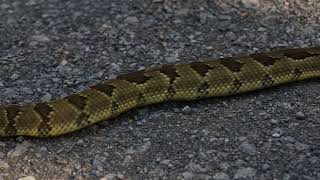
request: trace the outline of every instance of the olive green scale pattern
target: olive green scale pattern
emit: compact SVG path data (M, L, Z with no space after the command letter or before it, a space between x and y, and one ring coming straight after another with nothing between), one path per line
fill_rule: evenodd
M100 121L109 119L118 115L132 108L168 101L186 101L211 97L231 95L265 88L289 82L313 78L320 76L320 47L287 49L225 58L213 60L197 61L186 64L181 64L163 65L159 67L142 70L119 76L115 79L107 80L82 91L66 97L48 102L38 102L21 105L12 105L0 107L0 136L4 137L11 136L28 136L41 137L56 136L75 131L86 127Z

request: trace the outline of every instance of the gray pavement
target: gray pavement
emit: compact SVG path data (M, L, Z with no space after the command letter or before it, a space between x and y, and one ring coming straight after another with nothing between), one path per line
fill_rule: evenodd
M320 45L320 2L315 0L304 1L300 0L277 0L273 1L253 0L186 0L67 0L0 0L0 104L4 105L34 101L45 101L61 97L83 89L100 81L124 73L150 66L168 63L185 62L210 57L214 58L287 47L299 47ZM183 103L167 103L136 109L123 114L111 121L105 121L88 128L61 137L44 139L20 137L14 138L2 138L0 142L0 179L90 179L210 179L223 180L240 179L315 180L320 179L320 91L319 80L310 80L231 97L215 98Z

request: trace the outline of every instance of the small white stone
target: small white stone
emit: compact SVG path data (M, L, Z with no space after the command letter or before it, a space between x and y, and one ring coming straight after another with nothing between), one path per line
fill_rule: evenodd
M126 18L125 21L125 22L130 24L134 24L139 22L138 18L133 16L130 16Z
M4 171L10 168L9 164L6 162L2 160L0 160L0 170L3 171Z
M36 178L32 176L25 176L27 177L18 178L18 180L36 180Z
M230 179L229 175L223 172L220 172L216 173L213 177L214 180L229 180Z
M305 118L305 116L303 112L299 111L300 112L297 112L295 116L296 116L296 119L300 120L304 120Z
M273 137L277 138L281 137L281 134L277 132L275 133L273 133L272 136Z
M235 175L234 174L234 179L250 179L256 175L256 169L254 169L250 167L246 168L244 168L238 169Z
M42 34L43 35L34 35L33 34L32 39L39 42L49 42L50 40L47 36Z
M52 96L51 94L47 93L45 95L41 97L41 101L43 102L47 102L51 100Z

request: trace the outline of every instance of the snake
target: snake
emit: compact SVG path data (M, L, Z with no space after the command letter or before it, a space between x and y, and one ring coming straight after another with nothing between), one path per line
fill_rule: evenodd
M75 93L59 99L54 99L47 102L34 102L22 104L16 104L0 106L0 137L21 136L44 137L52 137L76 131L101 121L111 119L128 110L134 108L163 102L174 101L187 101L220 96L227 96L266 88L290 82L320 77L320 47L307 47L305 48L288 48L228 57L214 59L198 60L187 63L166 64L154 67L131 72L131 73L120 75L112 79L108 79Z

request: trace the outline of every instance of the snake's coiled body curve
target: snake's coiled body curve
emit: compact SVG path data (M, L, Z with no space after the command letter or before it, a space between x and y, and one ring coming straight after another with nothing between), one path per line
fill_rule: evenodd
M320 47L312 48L287 49L263 53L257 53L248 55L225 58L214 60L192 62L187 64L182 64L164 65L160 67L133 72L128 74L119 76L115 79L107 80L82 91L64 98L47 102L32 103L23 105L13 105L0 107L0 136L19 136L17 135L42 137L47 136L56 136L80 129L102 120L108 119L132 108L166 101L179 100L191 100L209 97L230 95L269 87L289 82L312 78L320 76Z

